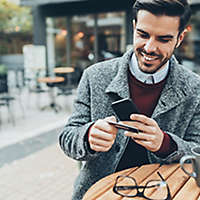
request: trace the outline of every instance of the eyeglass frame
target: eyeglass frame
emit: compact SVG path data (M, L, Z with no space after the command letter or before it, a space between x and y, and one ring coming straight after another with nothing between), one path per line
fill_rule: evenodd
M135 178L134 178L130 176L123 175L119 175L119 177L118 175L115 181L115 183L113 187L113 192L123 197L129 197L127 198L136 197L142 197L148 200L155 200L155 199L153 199L149 198L144 195L144 192L146 188L152 188L157 186L155 185L147 187L149 186L147 186L149 182L156 181L161 181L159 180L150 180L143 186L138 186L137 182L136 182ZM135 186L116 186L117 182L118 179L122 177L126 178L130 178L135 182ZM137 191L136 195L130 195L122 194L117 191L117 187L122 187L123 190L130 189L136 189ZM167 188L167 192L168 194L166 198L167 199L161 199L164 200L171 200L171 195L169 187L167 183L160 173L161 172L157 171L158 176L162 179L160 180L165 183ZM139 191L139 189L144 189L141 191ZM159 200L157 198L156 200Z

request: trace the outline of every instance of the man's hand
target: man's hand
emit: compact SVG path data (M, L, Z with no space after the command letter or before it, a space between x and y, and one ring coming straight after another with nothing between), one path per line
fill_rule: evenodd
M130 118L135 121L131 121L121 122L128 125L133 126L139 129L139 133L138 134L136 133L126 131L125 134L126 136L130 136L135 142L141 145L147 149L153 152L155 152L159 150L161 146L163 141L164 135L162 131L159 127L156 121L143 115L139 114L132 114Z
M104 119L100 119L95 122L90 129L89 134L89 140L90 148L95 151L100 152L105 152L109 150L112 146L115 140L117 132L117 128L116 128L112 125L111 125L106 121L112 121L116 122L116 120L114 116L112 116Z

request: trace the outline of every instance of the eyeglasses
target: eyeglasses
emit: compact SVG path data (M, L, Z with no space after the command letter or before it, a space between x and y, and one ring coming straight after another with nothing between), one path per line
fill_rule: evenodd
M144 186L138 186L135 179L133 177L121 175L117 177L113 188L113 192L123 197L131 197L129 198L136 197L142 197L148 200L171 200L171 196L168 184L166 182L159 172L157 172L157 173L161 179L162 180L151 180L147 182Z

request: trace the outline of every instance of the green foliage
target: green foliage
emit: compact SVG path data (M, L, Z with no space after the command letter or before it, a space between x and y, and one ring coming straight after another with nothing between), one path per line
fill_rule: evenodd
M26 7L21 7L13 3L9 2L6 0L0 0L0 32L8 33L13 32L31 32L32 26L32 20L31 9Z
M0 75L7 74L7 70L8 71L6 66L2 64L0 64Z

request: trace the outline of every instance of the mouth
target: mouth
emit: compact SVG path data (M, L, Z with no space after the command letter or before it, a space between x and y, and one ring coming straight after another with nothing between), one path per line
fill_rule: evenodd
M152 62L159 59L159 56L157 55L149 55L143 52L140 52L140 53L144 59L145 62Z

